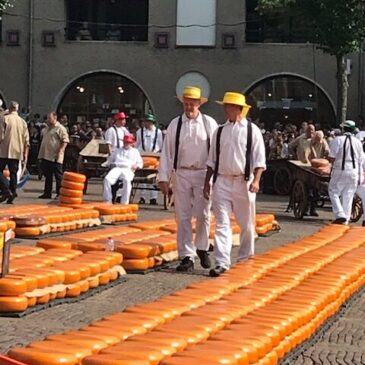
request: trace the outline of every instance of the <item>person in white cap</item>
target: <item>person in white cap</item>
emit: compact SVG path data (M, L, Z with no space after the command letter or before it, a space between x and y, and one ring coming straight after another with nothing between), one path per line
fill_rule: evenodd
M211 189L211 177L214 185L212 197L214 214L216 219L216 229L214 241L214 250L216 262L216 267L210 271L210 276L214 277L218 276L230 268L231 263L232 233L230 223L230 218L233 211L240 229L240 246L237 260L245 260L254 255L255 221L256 213L255 203L261 176L266 167L265 150L264 141L260 129L245 118L251 106L246 104L245 95L227 91L222 102L228 121L214 133L208 163L208 169L205 181L204 196L209 200Z
M161 130L155 126L157 121L156 116L150 113L144 115L144 125L138 130L136 134L137 140L136 147L141 153L146 152L158 153L161 152L163 144L163 136ZM149 190L149 200L150 205L157 205L158 190ZM145 204L148 190L141 190L139 204ZM149 185L141 184L141 188L145 188Z
M183 105L184 113L171 121L167 130L161 155L159 171L159 185L163 194L168 194L170 180L174 194L175 212L178 229L177 235L178 251L181 261L176 270L182 272L194 270L194 260L198 255L202 267L207 268L211 266L208 250L209 246L210 212L211 205L210 200L205 200L203 195L204 181L209 150L212 136L217 127L216 120L200 112L199 107L208 100L201 96L201 88L189 86L183 90L183 95L179 98ZM196 231L194 243L193 238L192 221L193 215L196 219Z
M330 151L328 159L332 162L332 171L329 186L329 195L332 205L332 209L335 216L334 224L347 224L350 220L353 198L358 186L362 180L362 160L363 150L361 142L353 135L356 126L354 121L348 120L341 124L344 134L335 138L331 143L330 147Z

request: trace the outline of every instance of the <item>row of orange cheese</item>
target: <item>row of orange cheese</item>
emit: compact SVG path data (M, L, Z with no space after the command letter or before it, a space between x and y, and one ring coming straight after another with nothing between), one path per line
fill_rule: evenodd
M49 364L81 365L222 365L274 365L296 346L309 338L326 319L336 312L343 302L365 283L365 247L364 228L351 229L341 226L323 227L319 232L296 243L280 247L246 262L238 264L219 278L195 283L182 290L153 302L129 307L123 312L108 316L76 331L71 331L56 335L50 335L43 340L30 343L26 348L14 348L9 351L8 356L29 365Z

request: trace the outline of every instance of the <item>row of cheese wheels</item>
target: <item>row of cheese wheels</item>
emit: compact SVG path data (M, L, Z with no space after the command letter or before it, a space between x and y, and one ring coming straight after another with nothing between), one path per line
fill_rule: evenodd
M232 365L251 364L258 365L275 364L297 345L310 337L319 326L338 309L347 298L365 283L365 250L359 232L350 232L342 239L345 227L329 227L312 236L295 244L281 247L259 256L250 262L240 263L215 281L204 281L192 284L188 288L153 302L127 308L124 312L108 316L76 331L47 336L45 340L32 342L25 348L14 348L7 354L12 358L30 365L50 364L85 365L143 365L152 364L175 365L212 365L225 364Z
M114 252L89 252L85 254L80 251L74 250L50 249L31 256L12 259L10 267L10 273L0 280L0 312L10 312L23 311L26 304L25 299L29 299L26 307L37 304L44 304L50 300L58 299L62 297L75 297L86 291L99 285L104 285L111 280L115 280L118 276L118 270L115 269L121 264L123 257L120 253Z
M64 172L61 184L60 194L59 198L60 204L65 205L78 205L83 203L83 197L84 185L86 181L86 177L85 175L72 172Z

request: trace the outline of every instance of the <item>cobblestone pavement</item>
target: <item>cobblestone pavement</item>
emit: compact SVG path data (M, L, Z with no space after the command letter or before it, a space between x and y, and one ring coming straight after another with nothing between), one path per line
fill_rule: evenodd
M121 311L129 305L151 301L165 295L183 288L195 281L207 279L206 272L197 265L197 271L193 274L180 274L173 272L153 272L146 275L126 275L127 281L77 303L60 305L19 319L0 318L0 353L6 352L10 347L26 344L30 342L44 337L49 334L62 332L69 329L76 329L109 314ZM357 318L363 318L365 296L356 301L349 312L337 322L318 344L308 350L297 360L296 364L365 364L365 342L364 331ZM257 242L256 247L257 252L263 252L277 246L296 240L313 233L322 225L329 222L331 215L328 209L321 211L319 218L312 219L308 218L304 221L295 221L290 214L285 213L287 198L259 195L258 212L271 212L276 215L282 227L282 231L269 237L260 238ZM35 198L40 195L43 183L33 180L28 183L24 191L19 193L19 197L16 204L40 203ZM161 219L173 217L173 212L162 211L161 206L153 207L146 206L140 210L140 220ZM88 200L101 200L101 182L95 181L90 184L90 192L87 197ZM233 257L237 253L234 248Z

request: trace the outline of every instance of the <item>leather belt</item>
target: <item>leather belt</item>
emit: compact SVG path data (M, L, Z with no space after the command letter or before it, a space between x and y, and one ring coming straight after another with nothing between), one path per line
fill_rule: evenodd
M202 171L204 170L205 172L206 168L202 168L190 167L179 167L178 169L186 170L197 171Z

